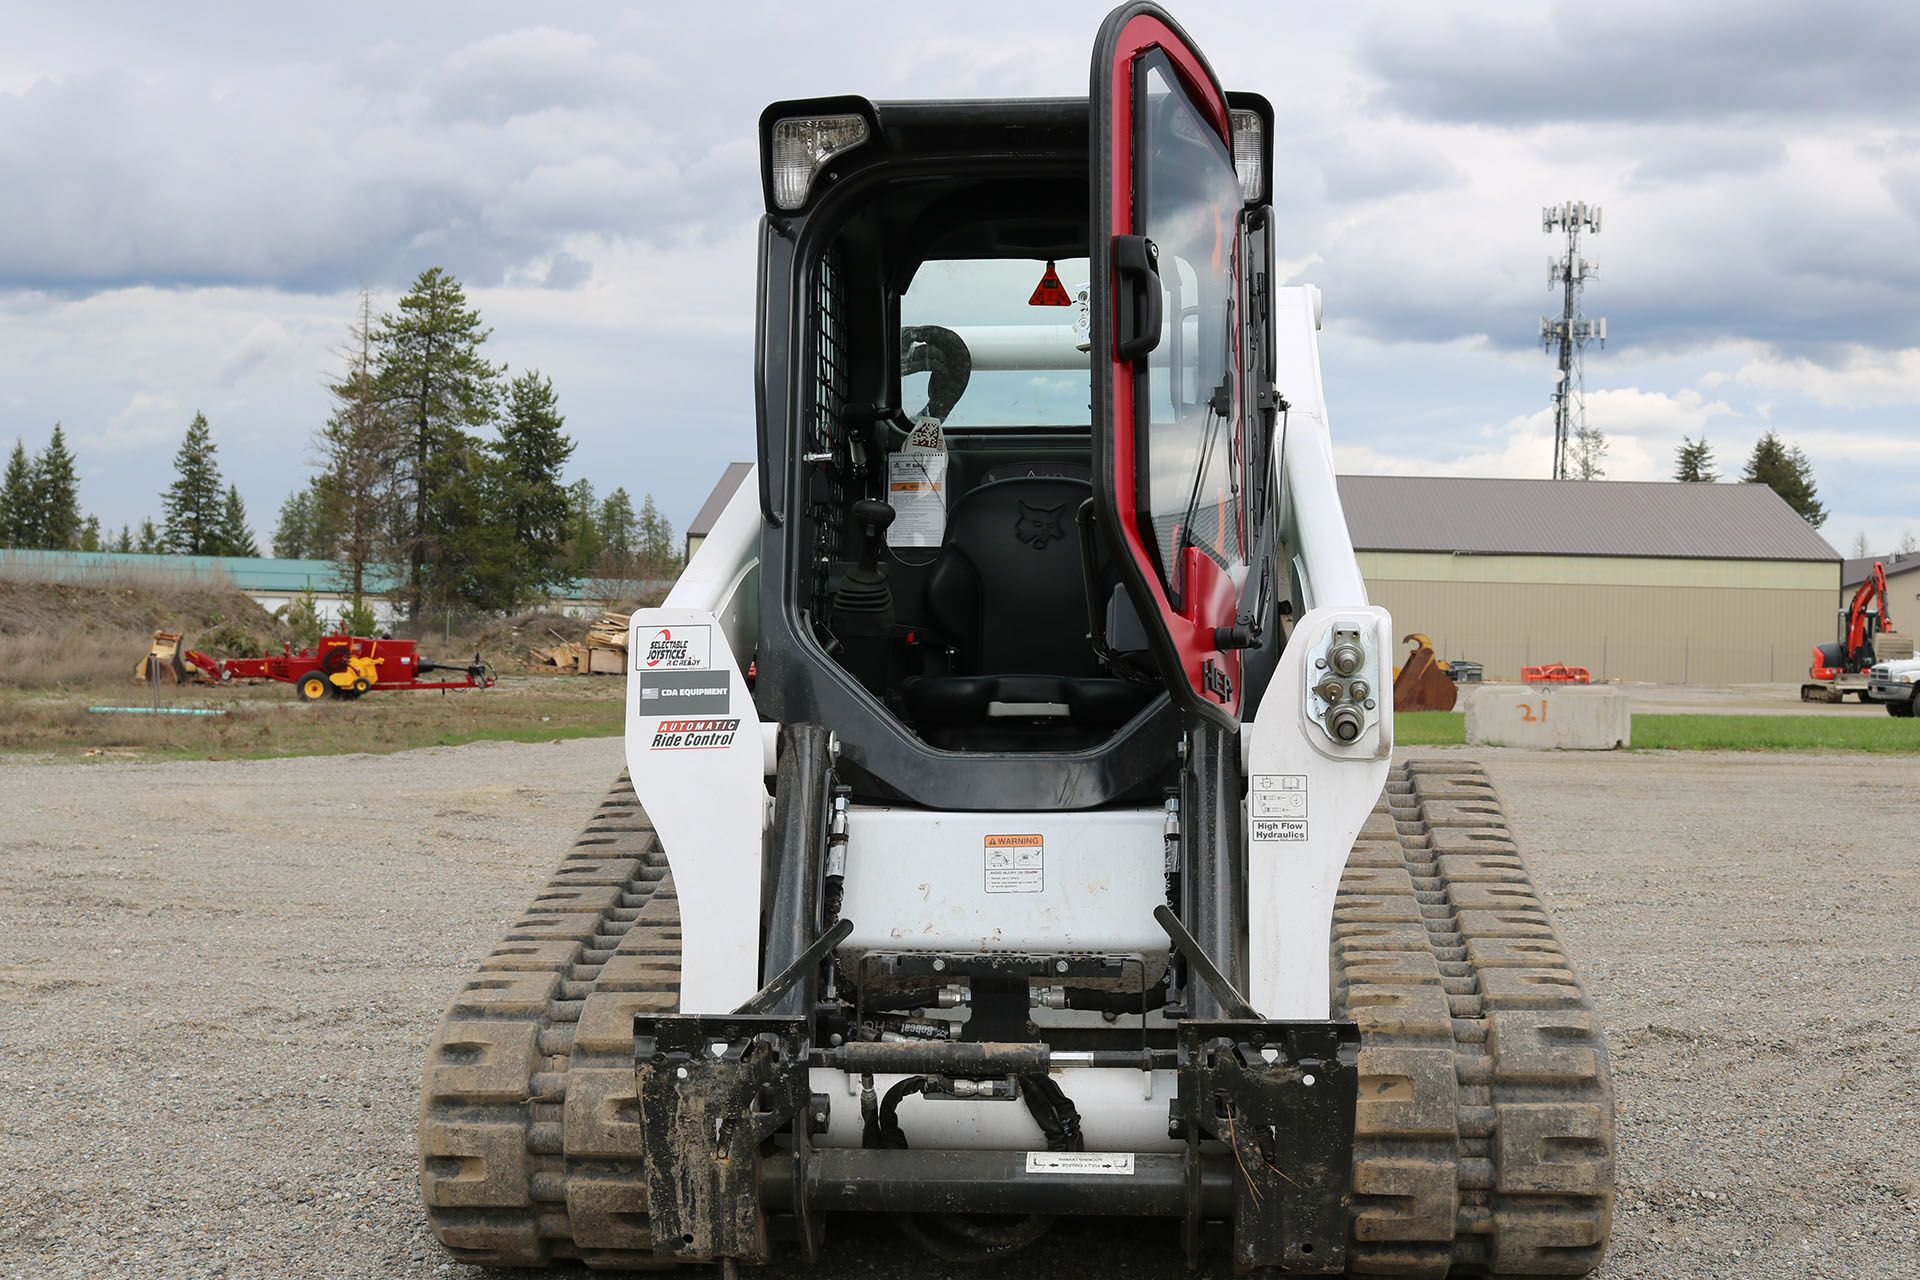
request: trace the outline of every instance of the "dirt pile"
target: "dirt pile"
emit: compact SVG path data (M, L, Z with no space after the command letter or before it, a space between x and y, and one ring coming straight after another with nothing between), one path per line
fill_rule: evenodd
M0 687L45 688L126 683L157 628L184 633L187 645L221 657L276 651L292 632L225 579L197 575L188 579L134 572L114 575L109 580L79 584L0 576Z

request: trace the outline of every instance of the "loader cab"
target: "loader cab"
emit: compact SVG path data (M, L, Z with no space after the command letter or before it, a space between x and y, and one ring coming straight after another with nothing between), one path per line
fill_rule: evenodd
M841 768L865 794L948 808L1085 808L1157 795L1168 785L1182 738L1196 722L1230 730L1258 692L1258 668L1240 660L1274 610L1275 565L1263 554L1274 401L1269 389L1270 111L1260 98L1223 95L1206 66L1155 17L1143 16L1104 35L1091 99L876 104L853 97L777 103L764 113L758 407L763 534L757 700L766 719L824 723L839 737Z

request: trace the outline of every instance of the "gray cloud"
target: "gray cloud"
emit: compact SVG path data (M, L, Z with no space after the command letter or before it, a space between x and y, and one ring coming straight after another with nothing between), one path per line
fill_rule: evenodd
M1425 6L1396 10L1396 21L1375 24L1361 43L1361 61L1379 80L1378 101L1421 118L1515 126L1581 120L1870 115L1920 106L1920 78L1914 71L1915 50L1920 50L1920 7L1860 0L1808 4L1800 0L1633 0L1555 0L1551 5Z

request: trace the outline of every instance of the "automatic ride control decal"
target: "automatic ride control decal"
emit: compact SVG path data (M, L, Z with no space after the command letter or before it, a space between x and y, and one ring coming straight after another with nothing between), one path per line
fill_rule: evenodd
M655 729L649 746L649 750L689 750L726 748L732 744L740 724L739 718L700 718L696 719L662 719Z
M1248 799L1252 841L1305 842L1308 838L1308 775L1288 774L1262 774L1252 776Z

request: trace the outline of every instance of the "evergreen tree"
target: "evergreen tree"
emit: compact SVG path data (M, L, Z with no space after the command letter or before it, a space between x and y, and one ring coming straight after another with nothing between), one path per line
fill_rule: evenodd
M569 578L577 580L597 575L601 549L597 517L598 508L591 481L583 477L568 488L569 514L565 561Z
M672 526L659 511L651 494L646 494L638 520L639 534L639 557L644 575L651 579L673 577L678 571L681 561Z
M1704 435L1697 441L1685 436L1677 449L1675 479L1683 482L1708 483L1715 482L1720 478L1714 468L1714 459L1710 445Z
M600 546L599 577L623 579L635 576L639 547L639 528L630 497L624 487L617 487L603 500L598 514L597 535Z
M478 461L470 432L492 421L501 371L480 354L489 335L457 280L436 266L422 272L394 312L382 317L371 338L379 399L394 420L405 444L399 479L405 485L410 508L404 525L405 587L409 616L418 621L429 595L449 593L466 570L442 563L444 546L457 518L474 517L472 505L482 491L473 465Z
M307 558L313 555L314 497L311 486L293 491L283 502L271 540L273 555L283 558Z
M497 515L506 505L507 478L505 465L480 443L469 438L443 458L433 500L441 526L436 542L436 559L431 568L435 599L447 605L459 604L479 610L512 611L521 605L527 596L521 556L510 526Z
M124 554L133 552L134 548L130 527L124 523L121 529L112 542L111 549L115 552Z
M347 341L338 352L345 364L341 379L329 388L335 408L315 440L323 458L323 473L314 484L309 521L314 533L326 533L327 551L309 553L338 559L343 588L352 607L363 607L367 572L390 557L395 526L404 504L395 474L403 459L403 435L378 386L374 323L370 293L361 291L359 313L349 327Z
M258 557L259 549L250 528L244 504L235 485L229 484L222 506L219 537L221 547L219 554L236 557Z
M500 465L501 506L497 518L512 534L521 562L520 578L525 591L537 592L565 582L569 576L564 559L570 512L569 494L560 477L575 444L566 436L551 381L536 371L527 371L512 381L507 390L506 409L496 450Z
M56 422L48 444L35 460L31 468L32 503L37 520L34 545L51 549L63 549L78 546L83 524L78 502L75 459L66 444L62 427Z
M78 549L86 551L99 551L104 549L100 522L97 516L89 515L83 523L78 540Z
M1756 442L1742 475L1743 482L1767 484L1814 528L1820 527L1827 519L1827 511L1818 499L1810 462L1800 448L1788 446L1770 429Z
M154 554L162 549L160 536L156 529L152 518L144 518L138 534L138 540L134 550L143 554Z
M10 456L0 487L0 545L18 548L37 546L40 523L32 467L22 441L17 438L15 448Z
M1609 445L1601 430L1583 424L1577 428L1570 448L1572 477L1581 480L1595 480L1605 477L1603 461Z
M223 485L215 456L216 452L204 414L195 414L174 461L176 477L162 497L164 516L163 544L166 550L179 554L221 554L224 507Z

